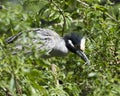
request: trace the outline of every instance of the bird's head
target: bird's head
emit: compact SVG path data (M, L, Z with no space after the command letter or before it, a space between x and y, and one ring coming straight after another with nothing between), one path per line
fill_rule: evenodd
M88 58L87 57L84 52L85 48L85 37L81 37L74 33L71 33L71 35L67 35L64 37L65 43L66 41L66 45L68 49L68 50L76 54L82 58L87 64L90 64L90 62Z

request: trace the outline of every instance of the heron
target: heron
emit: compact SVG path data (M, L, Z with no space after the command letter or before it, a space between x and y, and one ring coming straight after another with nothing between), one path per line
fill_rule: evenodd
M12 36L5 40L9 44L14 44L13 50L16 50L12 53L14 54L18 52L16 51L24 50L25 53L31 53L33 48L39 55L39 51L44 50L46 51L46 53L40 56L44 58L56 57L60 57L65 56L70 52L71 52L81 57L86 63L86 64L90 64L90 62L88 58L84 52L85 46L85 36L81 37L74 33L68 34L62 37L58 35L55 31L49 29L41 28L35 28L28 30L25 32L20 32L17 34Z

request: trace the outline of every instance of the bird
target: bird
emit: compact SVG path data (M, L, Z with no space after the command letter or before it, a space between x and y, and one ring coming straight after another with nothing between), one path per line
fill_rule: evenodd
M40 53L41 50L44 54L41 55L42 58L58 57L62 57L67 55L70 51L71 52L77 55L82 58L85 62L86 64L90 64L90 61L84 52L85 48L85 37L83 36L84 37L78 36L78 35L74 33L68 34L62 37L55 32L55 31L45 28L34 28L29 30L28 30L24 32L20 32L17 34L10 37L5 40L6 43L9 44L13 44L12 49L12 50L16 50L11 52L13 53L11 54L15 54L20 51L20 52L23 51L26 53L32 53L32 52L34 49L37 54L41 54ZM44 51L46 52L43 52Z

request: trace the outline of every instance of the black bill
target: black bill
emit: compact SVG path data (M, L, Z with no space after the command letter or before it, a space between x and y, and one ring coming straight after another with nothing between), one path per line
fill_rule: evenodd
M76 53L88 64L90 64L90 61L89 60L83 51L79 50L77 50Z

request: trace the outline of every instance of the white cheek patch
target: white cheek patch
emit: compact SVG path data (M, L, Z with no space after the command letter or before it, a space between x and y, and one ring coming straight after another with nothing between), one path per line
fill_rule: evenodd
M86 40L84 36L81 40L80 47L80 49L84 51L85 49L85 42Z
M73 48L74 46L71 40L68 40L68 42Z

